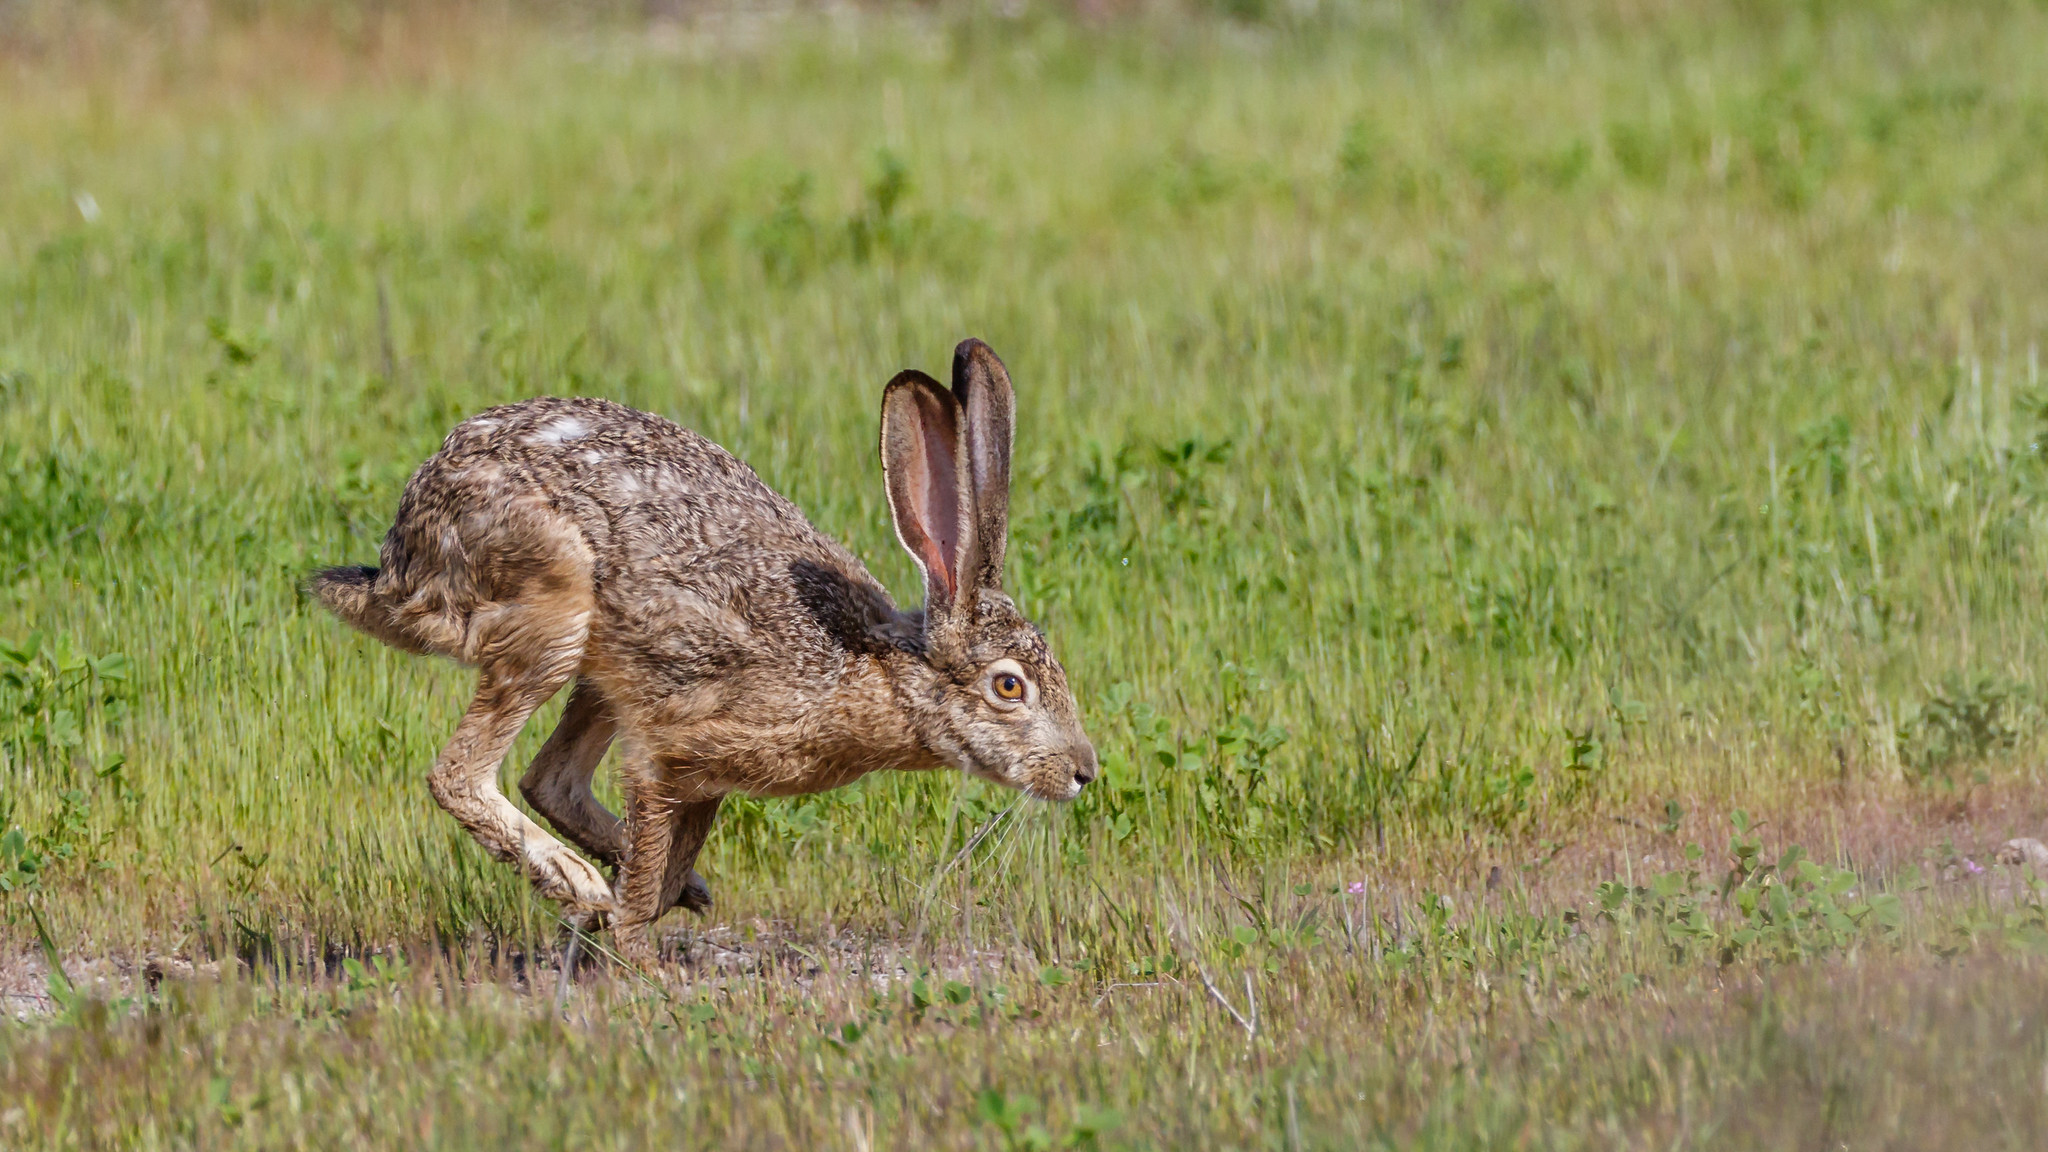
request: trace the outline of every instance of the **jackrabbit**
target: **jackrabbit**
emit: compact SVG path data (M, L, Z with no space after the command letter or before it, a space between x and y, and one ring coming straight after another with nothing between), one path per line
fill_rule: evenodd
M955 351L951 391L917 370L900 372L884 390L879 451L897 536L924 573L924 610L901 612L858 560L723 448L666 420L604 400L541 398L489 410L460 424L406 485L378 567L332 567L313 576L311 592L347 623L399 649L451 657L481 670L477 693L429 775L430 792L493 856L521 864L541 894L564 903L579 924L612 917L622 953L641 965L652 960L651 923L674 904L706 911L711 895L692 868L724 795L787 796L838 788L871 771L954 767L1050 801L1072 800L1098 771L1063 670L1040 633L1002 591L1015 399L1005 366L983 342L967 339ZM559 724L520 782L528 802L588 855L617 869L617 885L526 817L497 789L497 769L528 716L573 679L576 686ZM589 781L615 735L623 738L624 821L595 801Z

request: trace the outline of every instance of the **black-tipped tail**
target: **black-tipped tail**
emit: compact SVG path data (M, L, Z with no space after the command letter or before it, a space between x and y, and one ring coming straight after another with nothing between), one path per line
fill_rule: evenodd
M399 626L387 602L376 593L375 582L380 570L365 566L346 566L324 569L314 574L307 584L310 594L343 621L358 630L402 650L422 653L431 651L420 639Z
M374 598L373 586L379 570L365 566L343 566L321 570L311 577L308 587L313 597L346 622L361 630L375 634L379 629L374 626L385 614Z
M402 612L396 609L389 588L378 589L379 569L365 566L346 566L325 569L315 573L307 583L309 594L347 624L368 635L401 650L419 654L437 654L459 658L444 646L438 647L407 622Z

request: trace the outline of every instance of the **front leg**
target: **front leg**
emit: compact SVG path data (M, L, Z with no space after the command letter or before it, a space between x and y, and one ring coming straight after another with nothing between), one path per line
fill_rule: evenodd
M708 913L713 903L707 884L693 868L721 805L722 797L685 806L675 823L663 884L661 908L683 907L700 914Z
M614 903L616 944L622 956L640 968L651 968L655 960L652 926L664 911L678 903L701 910L709 909L709 892L693 869L722 800L678 801L656 782L629 776L627 829L628 853L617 878Z
M597 800L591 788L595 772L618 731L616 721L600 689L589 679L578 679L556 729L522 777L519 787L529 804L559 832L591 856L616 870L628 853L624 823ZM671 898L671 906L678 905L699 913L709 912L713 899L703 879L692 872Z

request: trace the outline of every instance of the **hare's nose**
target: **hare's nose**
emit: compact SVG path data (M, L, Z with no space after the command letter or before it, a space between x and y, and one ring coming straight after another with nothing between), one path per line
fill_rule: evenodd
M1097 777L1099 769L1097 757L1092 745L1084 742L1077 746L1071 753L1075 765L1074 776L1077 785L1084 787Z

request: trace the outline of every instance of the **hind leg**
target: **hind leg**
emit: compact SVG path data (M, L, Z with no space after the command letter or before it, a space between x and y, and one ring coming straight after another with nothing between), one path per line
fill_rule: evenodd
M579 679L557 727L519 782L525 798L559 833L608 866L618 867L627 855L625 824L596 799L590 787L596 770L616 733L616 723L603 696L590 680ZM691 870L662 907L680 906L702 913L711 909L711 895L702 877Z
M626 854L623 822L596 800L590 786L596 770L617 731L605 699L589 680L578 680L557 727L524 774L519 785L522 795L560 834L606 865L616 867Z
M570 659L548 659L526 668L499 661L483 665L475 698L431 771L428 785L435 799L495 858L519 864L542 896L561 902L578 912L604 911L612 905L609 887L600 871L520 812L497 786L498 768L527 718L569 680L580 645L580 634L574 647L549 645L551 652L568 652Z

